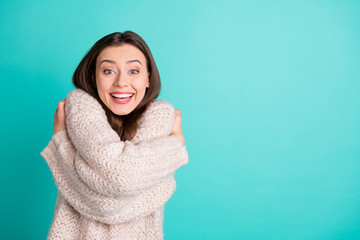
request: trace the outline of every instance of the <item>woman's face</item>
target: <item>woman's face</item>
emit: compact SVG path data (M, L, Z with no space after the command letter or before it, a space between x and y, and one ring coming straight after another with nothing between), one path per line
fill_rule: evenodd
M111 46L104 49L99 55L96 62L96 83L98 94L103 103L116 115L126 115L132 112L136 108L143 98L146 90L149 86L149 76L146 59L144 55L139 49L132 45L128 44L124 44L119 46Z

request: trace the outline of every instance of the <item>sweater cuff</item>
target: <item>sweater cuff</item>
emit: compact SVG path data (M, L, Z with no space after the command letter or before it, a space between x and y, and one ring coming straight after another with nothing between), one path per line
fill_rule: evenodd
M57 147L62 143L68 143L70 141L66 130L62 130L57 132L53 135L52 140Z
M70 142L69 138L68 137L67 132L66 130L62 130L57 132L52 136L52 140L48 143L48 145L40 154L46 161L48 164L49 165L54 161L56 160L57 152L60 145L60 144L65 142L66 143Z
M43 150L40 154L45 160L49 166L53 163L52 162L56 160L56 147L53 141L51 140L48 145L48 146L43 149Z
M179 163L178 167L180 167L187 164L188 162L188 153L185 144L184 144L174 135L170 135L169 138L169 143L176 147L178 149L175 154L177 159L179 160L178 165Z

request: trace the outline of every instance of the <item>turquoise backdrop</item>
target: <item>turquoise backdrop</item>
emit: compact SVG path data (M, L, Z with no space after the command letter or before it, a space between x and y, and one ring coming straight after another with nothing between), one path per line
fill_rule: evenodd
M161 75L163 86L160 98L169 101L182 112L183 126L190 163L176 172L177 190L165 207L164 231L166 240L209 239L299 240L360 239L360 7L360 1L341 0L293 1L268 0L250 1L139 1L97 1L1 0L0 5L1 149L1 220L0 239L22 239L33 240L45 239L52 219L57 190L50 171L40 154L52 137L53 117L57 102L64 98L73 88L71 77L81 58L98 39L112 32L130 30L135 31L145 39L153 53Z

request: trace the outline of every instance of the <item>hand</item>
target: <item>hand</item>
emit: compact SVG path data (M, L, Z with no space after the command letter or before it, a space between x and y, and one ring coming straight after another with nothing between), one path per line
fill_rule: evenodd
M65 116L65 97L62 101L58 102L56 111L54 115L54 134L59 131L64 130L66 129Z
M184 145L185 141L182 131L181 124L181 117L180 110L176 109L175 112L175 120L171 133L171 135L175 135Z

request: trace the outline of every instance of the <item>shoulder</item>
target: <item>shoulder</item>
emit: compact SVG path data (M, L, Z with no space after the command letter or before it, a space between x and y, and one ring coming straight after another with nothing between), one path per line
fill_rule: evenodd
M154 138L162 136L166 136L170 134L175 118L175 110L172 104L166 101L162 100L153 100L148 106L144 114L139 123L137 137L142 136L141 140L145 140L143 135L150 136Z
M66 99L66 101L73 102L86 102L84 101L93 102L97 102L97 100L85 91L81 89L73 89L68 95Z
M175 112L175 110L172 104L164 100L153 100L149 105L146 111L147 112L157 113L162 114L174 114Z
M77 112L78 111L87 111L96 112L103 111L103 109L101 105L98 101L98 100L93 97L88 93L85 91L81 89L75 89L70 92L66 98L66 102L65 106L66 110L67 113L73 111Z
M162 100L153 100L149 105L146 110L144 114L143 119L146 120L153 119L154 121L163 122L167 122L171 124L172 124L175 118L175 110L172 104L166 101Z

